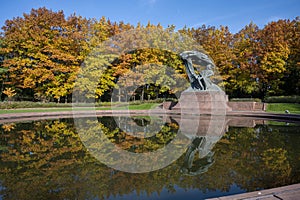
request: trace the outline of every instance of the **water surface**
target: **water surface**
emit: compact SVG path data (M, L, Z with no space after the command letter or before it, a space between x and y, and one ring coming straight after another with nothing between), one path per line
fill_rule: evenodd
M142 173L129 173L109 167L95 157L93 150L85 146L89 134L97 130L86 130L87 139L78 134L78 127L74 126L74 119L56 119L2 124L0 130L0 199L202 199L247 192L292 184L300 182L300 124L281 122L246 119L226 119L223 125L213 124L211 119L169 118L161 123L162 118L136 117L107 117L98 117L97 122L103 133L111 142L126 151L134 153L155 152L169 144L180 134L184 135L189 145L183 145L178 142L176 151L183 152L178 159L161 169ZM94 149L102 148L98 141L93 141ZM201 121L195 130L192 125L196 119ZM206 127L207 123L216 128L212 130ZM111 156L111 152L107 152L107 160ZM160 127L158 131L152 127ZM164 162L158 158L157 162Z

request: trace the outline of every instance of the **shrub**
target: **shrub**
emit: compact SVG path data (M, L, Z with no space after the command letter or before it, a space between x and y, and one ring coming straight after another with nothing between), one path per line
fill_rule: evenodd
M72 107L72 103L58 103L52 102L44 103L40 102L22 101L3 101L5 102L0 102L0 109L9 109L28 108L41 108L60 107ZM161 103L165 100L163 99L158 99L154 100L140 101L120 102L98 102L94 104L90 103L80 103L76 104L76 107L89 107L93 106L98 107L108 107L113 106L117 107L129 105L139 105L147 103Z
M70 107L73 105L71 104L60 104L52 102L50 103L33 102L27 101L13 101L9 102L5 101L4 102L0 102L0 109L9 109L26 108L39 108L56 107Z
M261 99L255 98L233 98L229 100L232 102L261 102Z
M265 102L270 103L300 103L300 96L270 96L272 97L267 97L265 98Z

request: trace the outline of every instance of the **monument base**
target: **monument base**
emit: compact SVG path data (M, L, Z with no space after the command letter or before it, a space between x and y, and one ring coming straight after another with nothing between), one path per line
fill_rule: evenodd
M184 114L184 113L189 114L199 114L220 115L226 115L226 112L231 110L228 106L227 104L228 100L228 96L222 91L192 91L187 91L182 93L178 102L175 106L170 108L170 109L181 113Z

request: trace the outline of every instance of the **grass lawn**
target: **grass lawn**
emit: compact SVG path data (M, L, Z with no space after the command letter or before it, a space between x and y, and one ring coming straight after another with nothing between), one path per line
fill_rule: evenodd
M121 109L137 110L148 110L156 107L160 104L156 103L142 103L144 104L134 105L125 106L121 107L117 108L117 107L112 109L115 109L113 110L117 109L116 110Z
M49 108L48 107L44 108L37 108L7 109L0 109L0 114L18 113L31 112L52 112L67 111L71 111L74 109L71 107L53 107ZM267 112L281 113L285 113L285 110L290 110L288 111L292 114L300 114L300 104L288 103L268 103L267 110ZM128 106L122 105L116 105L111 107L109 106L102 106L96 107L96 110L127 110L125 109L134 110L148 110L154 108L159 105L158 103L154 103L150 102L152 103L143 103L135 105L126 105ZM90 107L76 107L75 110L91 110L94 108Z
M19 113L36 112L48 112L65 111L70 111L73 109L71 108L25 108L23 109L2 109L0 110L0 114L6 114L15 113Z
M292 103L268 103L267 106L267 112L281 113L285 113L285 110L287 110L292 114L300 114L300 104Z
M0 110L0 114L18 113L31 112L52 112L67 111L71 111L74 109L71 107L53 107L51 108L34 108L14 109L2 109ZM127 110L125 109L134 110L148 110L155 107L159 105L158 103L143 103L145 104L133 105L126 106L102 107L96 107L96 110ZM75 107L74 110L92 110L95 108L89 107Z

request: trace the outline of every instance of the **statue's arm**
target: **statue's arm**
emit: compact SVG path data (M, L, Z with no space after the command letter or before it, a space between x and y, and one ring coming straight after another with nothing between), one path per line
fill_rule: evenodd
M190 59L183 59L183 62L186 68L186 72L188 76L191 83L196 80L197 75L196 74L191 61Z

